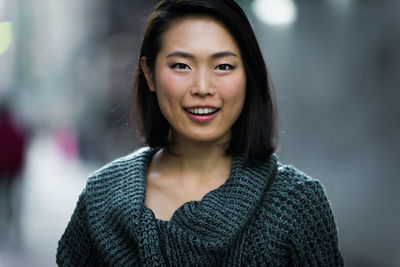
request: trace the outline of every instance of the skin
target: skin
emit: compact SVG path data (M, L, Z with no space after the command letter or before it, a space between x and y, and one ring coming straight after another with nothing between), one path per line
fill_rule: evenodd
M229 141L232 126L242 111L245 98L246 77L240 51L234 39L224 26L214 19L205 17L185 17L172 23L168 30L164 33L162 47L156 59L154 74L150 71L146 64L146 57L141 58L141 67L144 72L150 90L156 94L162 113L171 125L171 140L176 143L170 149L179 156L173 155L163 150L156 153L152 160L148 170L145 205L151 209L158 219L169 220L176 209L186 202L193 200L201 200L204 195L222 185L229 176L233 157L225 154L223 144ZM201 121L193 120L186 108L204 106L219 108L211 120Z

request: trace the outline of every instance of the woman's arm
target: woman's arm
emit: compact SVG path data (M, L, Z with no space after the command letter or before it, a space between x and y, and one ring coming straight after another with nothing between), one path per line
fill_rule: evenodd
M101 266L100 260L90 237L87 226L86 210L85 205L85 190L80 196L77 205L69 223L58 245L56 259L57 264L60 266Z
M290 236L292 244L291 257L293 266L344 266L343 259L338 247L338 242L337 231L334 219L327 197L321 184L318 181L314 180L297 185L296 196L297 204L295 208L296 216L294 223L294 229Z

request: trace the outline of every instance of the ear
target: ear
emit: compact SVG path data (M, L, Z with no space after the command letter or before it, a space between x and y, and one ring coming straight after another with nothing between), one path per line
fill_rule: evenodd
M140 65L143 72L145 76L148 86L150 90L150 91L155 92L155 89L153 81L153 75L148 66L146 61L146 57L144 56L142 56L140 60Z

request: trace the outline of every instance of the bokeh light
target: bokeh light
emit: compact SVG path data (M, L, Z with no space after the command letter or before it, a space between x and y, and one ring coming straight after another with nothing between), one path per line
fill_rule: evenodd
M0 22L0 55L4 53L10 46L12 42L12 36L13 38L12 29L12 22L8 21L2 21L4 22Z
M257 19L264 23L272 25L287 25L292 23L296 21L298 12L297 11L297 7L295 3L291 0L255 0L252 4L252 10L255 15Z

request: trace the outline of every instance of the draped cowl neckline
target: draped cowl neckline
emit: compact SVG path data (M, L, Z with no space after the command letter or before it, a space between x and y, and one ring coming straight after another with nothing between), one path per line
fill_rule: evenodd
M259 206L269 182L277 167L277 158L273 153L267 163L255 162L247 163L242 155L235 155L231 168L229 177L224 184L208 193L199 201L186 202L176 210L169 221L165 221L155 218L154 213L144 205L146 190L146 176L148 167L153 156L159 150L148 148L143 148L134 153L111 164L121 164L118 174L103 172L108 169L107 165L99 171L103 177L98 177L102 182L97 183L96 175L88 183L86 191L88 201L87 205L89 225L97 232L102 231L108 238L100 240L100 249L105 251L117 247L128 255L132 253L139 253L139 258L149 262L142 262L143 265L165 265L164 257L173 258L185 257L185 252L181 247L190 247L200 259L202 255L218 254L222 253L230 247L240 235L243 229ZM101 191L100 184L107 193ZM112 244L115 240L119 240L118 244ZM124 238L115 238L116 235L121 236Z

